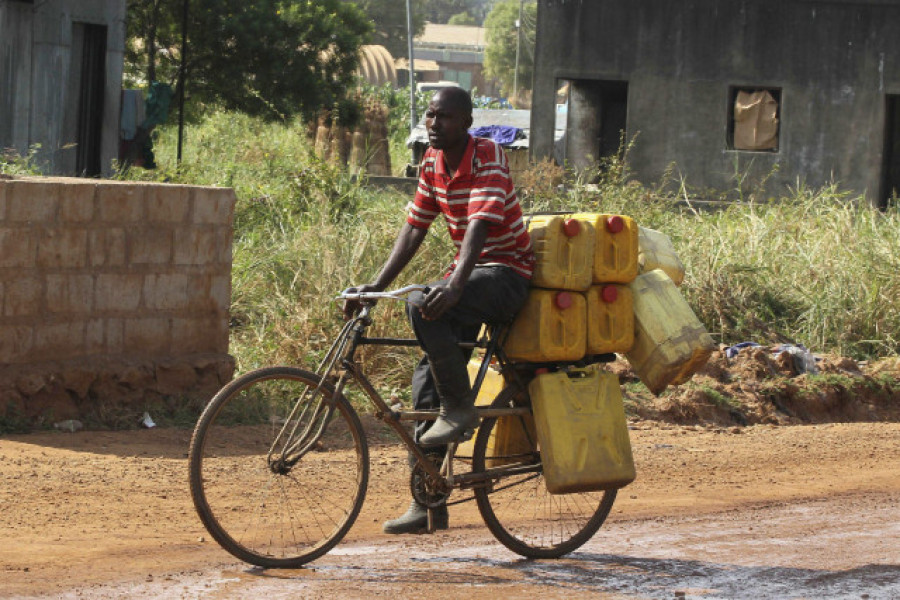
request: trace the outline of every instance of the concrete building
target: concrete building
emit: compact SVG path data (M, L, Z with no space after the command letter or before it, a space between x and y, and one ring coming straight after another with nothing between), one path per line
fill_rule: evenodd
M485 78L483 71L484 52L486 47L485 29L481 27L427 23L424 32L414 39L414 56L417 80L423 82L452 81L469 91L476 89L479 96L497 96L500 91L495 80ZM408 63L404 63L408 72Z
M532 121L532 152L535 157L552 156L558 89L570 84L565 155L576 166L618 152L621 133L634 142L627 163L641 182L656 183L673 166L695 193L702 196L737 191L742 175L745 186L764 181L771 194L800 182L816 187L834 180L843 187L864 194L872 204L884 205L900 186L900 35L900 0L685 0L539 0Z
M22 155L37 145L41 146L35 160L49 174L93 176L110 174L112 159L118 155L119 125L125 32L126 0L0 0L0 149L12 148Z

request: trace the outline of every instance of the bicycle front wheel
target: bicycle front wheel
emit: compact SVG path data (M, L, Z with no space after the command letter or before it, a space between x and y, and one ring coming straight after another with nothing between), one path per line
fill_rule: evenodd
M365 495L369 473L368 448L358 416L343 396L338 396L313 373L290 367L272 367L250 372L226 385L210 402L198 421L191 442L189 456L191 494L199 517L213 538L227 551L245 562L267 568L296 568L325 554L344 537L359 514Z
M499 469L487 485L474 488L479 511L486 525L498 541L517 554L530 558L557 558L578 549L595 534L608 516L616 497L616 490L586 493L550 494L547 490L540 461L540 448L527 417L484 418L479 428L473 453L473 472L482 472L487 468ZM493 404L494 408L513 406L512 394L507 387ZM529 471L516 474L507 472L520 466ZM519 438L513 444L508 440Z

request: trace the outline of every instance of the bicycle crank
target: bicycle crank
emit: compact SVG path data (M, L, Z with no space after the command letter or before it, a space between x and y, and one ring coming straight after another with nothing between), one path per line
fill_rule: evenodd
M434 508L445 505L450 494L450 490L445 488L443 480L432 478L419 462L411 469L410 482L410 486L412 495L416 502L427 508ZM426 454L427 458L437 467L440 468L443 461L443 455L435 454Z

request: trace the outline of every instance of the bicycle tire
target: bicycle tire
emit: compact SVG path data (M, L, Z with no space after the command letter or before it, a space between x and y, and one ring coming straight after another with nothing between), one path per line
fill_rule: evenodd
M189 450L190 490L195 507L202 522L212 537L228 552L247 563L267 568L295 568L323 556L344 537L357 518L365 497L369 472L368 446L358 415L343 396L338 396L313 373L293 367L269 367L250 372L226 385L210 401L196 424ZM320 426L327 418L327 427L315 447L291 467L269 459L274 439L285 423ZM324 400L323 409L332 406L331 417L306 411L289 417L291 408L314 407L317 400ZM297 401L304 391L313 391L304 404Z
M608 516L616 497L616 490L596 492L552 495L548 492L544 481L543 470L532 473L494 477L489 485L475 488L475 496L480 514L494 537L510 550L527 558L558 558L577 549L593 537ZM479 428L473 452L473 472L483 472L490 461L498 461L488 444L498 422L497 417L484 418ZM512 407L516 392L506 387L493 403L493 407ZM539 444L534 440L536 458L518 457L507 457L502 460L508 466L513 466L516 460L521 464L532 464L539 459Z

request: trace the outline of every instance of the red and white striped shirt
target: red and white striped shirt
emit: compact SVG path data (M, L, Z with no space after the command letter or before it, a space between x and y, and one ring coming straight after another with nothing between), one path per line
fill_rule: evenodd
M443 215L457 252L447 274L451 273L458 263L460 248L469 222L478 219L488 221L488 235L476 265L508 265L525 278L531 278L534 260L530 237L523 221L521 208L510 176L507 158L501 147L491 140L469 136L466 150L454 176L447 172L442 151L429 147L424 156L416 195L408 207L407 222L414 227L428 228L439 213Z

